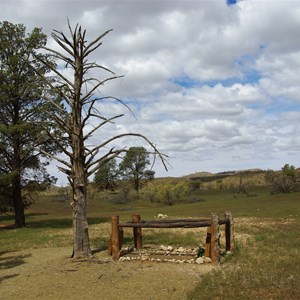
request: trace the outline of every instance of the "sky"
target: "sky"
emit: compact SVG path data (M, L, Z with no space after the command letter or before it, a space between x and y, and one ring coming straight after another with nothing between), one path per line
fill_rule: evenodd
M40 26L48 36L48 47L59 49L51 37L52 29L68 32L67 17L73 27L78 23L87 30L87 39L91 41L106 30L113 29L103 40L103 44L93 55L91 59L125 77L108 83L101 91L101 95L111 95L122 99L130 108L134 115L120 104L110 101L97 104L100 112L108 116L125 112L125 116L92 137L91 144L97 144L109 136L127 132L143 133L165 154L169 156L168 173L158 160L155 165L156 176L182 176L202 171L215 172L256 168L265 169L280 169L286 162L300 168L300 84L300 41L298 37L300 29L300 0L174 0L138 0L77 1L71 0L0 0L0 20L24 24L29 31ZM118 146L147 146L142 141L132 138L127 138L119 142ZM56 170L57 163L52 162L49 171L59 178L58 184L63 184L66 178Z

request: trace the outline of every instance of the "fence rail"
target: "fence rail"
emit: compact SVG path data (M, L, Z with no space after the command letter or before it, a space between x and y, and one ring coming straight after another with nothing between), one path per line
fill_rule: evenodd
M133 215L131 221L119 223L119 216L112 216L112 230L109 242L108 252L112 256L114 260L118 260L120 258L123 239L123 228L133 228L134 247L138 251L142 250L142 228L196 228L207 227L207 230L205 246L205 256L210 257L213 263L218 263L220 259L220 235L219 229L220 225L225 225L225 249L232 252L234 249L234 237L233 230L234 230L232 213L226 210L224 218L220 219L217 214L212 214L211 218L193 219L153 220L149 221L141 220L141 216L138 214Z

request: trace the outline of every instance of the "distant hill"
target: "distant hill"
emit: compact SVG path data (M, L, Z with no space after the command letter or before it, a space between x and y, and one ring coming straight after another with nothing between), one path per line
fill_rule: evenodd
M184 176L182 177L187 178L192 178L197 177L195 178L202 177L214 176L215 174L208 172L203 171L201 172L195 172L195 173Z
M264 170L257 168L253 169L237 170L226 171L215 173L208 172L204 171L196 172L195 173L184 176L183 177L187 178L202 177L217 176L221 176L225 175L227 176L234 175L242 173L251 173L264 172Z
M250 169L240 170L226 171L217 173L203 172L196 172L192 174L183 177L193 180L200 180L203 182L209 182L217 180L220 180L227 177L230 177L238 175L251 175L260 173L260 174L265 172L266 171L256 168L258 169Z

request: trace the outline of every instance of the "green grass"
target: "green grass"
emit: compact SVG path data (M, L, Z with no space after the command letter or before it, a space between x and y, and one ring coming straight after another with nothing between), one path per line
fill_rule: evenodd
M258 196L248 198L244 195L240 195L236 198L227 192L196 192L193 197L201 198L201 202L187 204L183 203L167 206L157 203L134 201L121 205L113 204L105 200L100 200L95 197L89 201L88 215L89 219L92 250L106 248L110 230L109 220L112 215L119 215L121 221L127 221L131 219L132 214L141 213L142 219L151 220L159 213L166 214L171 218L180 217L209 217L212 212L218 213L222 217L226 209L232 211L235 222L236 250L233 256L223 258L221 267L199 279L199 283L195 289L189 293L188 299L300 299L300 193L271 196L266 189L260 188L250 191ZM72 246L71 211L64 201L57 200L52 194L50 199L45 195L40 197L27 212L27 228L19 229L0 229L0 246L1 252L34 248ZM193 230L157 229L143 229L143 240L144 244L195 246L205 242L205 228ZM127 229L124 234L125 244L132 244L132 230ZM14 219L7 217L0 217L0 223L12 224Z

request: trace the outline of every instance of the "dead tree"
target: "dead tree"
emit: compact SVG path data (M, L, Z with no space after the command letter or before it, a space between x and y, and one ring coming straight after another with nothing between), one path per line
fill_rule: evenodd
M49 112L52 121L58 125L66 138L64 142L56 139L52 132L47 132L68 160L56 156L48 155L64 165L58 168L67 175L73 192L72 202L73 214L73 258L90 257L91 253L88 230L88 224L86 211L87 205L87 186L88 178L103 164L125 152L126 148L116 148L112 146L112 142L127 136L139 137L147 141L152 148L152 153L159 156L165 166L165 158L157 149L144 135L137 133L126 133L111 137L100 144L92 147L87 144L88 139L98 130L123 116L123 113L106 119L94 106L99 101L114 100L127 107L122 101L112 96L99 97L99 88L109 81L122 77L117 75L107 68L88 60L89 55L102 45L102 40L111 30L106 31L90 43L86 42L86 31L77 25L74 31L68 22L70 36L66 36L63 32L53 30L52 37L61 48L61 52L44 47L58 63L60 68L56 68L37 56L38 60L54 72L55 76L50 78L38 73L44 80L48 89L44 94L44 99L60 111L60 115ZM90 76L90 72L95 70L102 71L111 75L101 80ZM72 72L72 79L66 76L62 69L62 65ZM94 120L96 124L93 129L87 132L87 126ZM99 153L105 150L105 154L99 157Z

